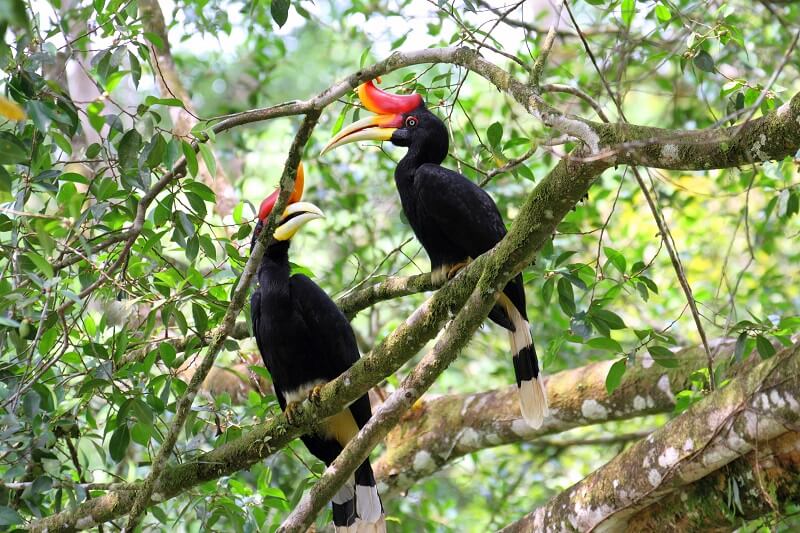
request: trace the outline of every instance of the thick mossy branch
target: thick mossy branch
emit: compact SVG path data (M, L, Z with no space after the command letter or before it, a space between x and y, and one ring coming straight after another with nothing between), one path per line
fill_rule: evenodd
M625 529L632 515L660 500L674 495L689 485L786 433L800 421L800 344L795 344L730 381L728 385L716 391L641 441L635 444L583 480L508 527L505 531L587 531L598 527L614 531Z
M664 531L726 531L742 526L745 520L753 520L766 515L774 515L777 521L785 511L786 504L800 502L800 432L791 431L766 443L760 443L757 449L709 475L631 516L627 521L626 531L630 533L656 533Z
M375 465L376 475L389 492L403 492L416 482L464 455L495 446L532 440L538 437L562 432L576 427L672 411L675 401L673 391L691 387L690 377L693 372L704 367L706 360L702 348L692 347L676 353L681 366L669 370L654 364L649 358L627 370L621 384L611 396L606 393L605 381L612 361L604 361L557 373L546 379L551 415L539 430L532 429L520 417L517 387L471 394L452 394L416 403L386 438L387 450ZM733 351L733 340L716 342L718 357L724 358Z

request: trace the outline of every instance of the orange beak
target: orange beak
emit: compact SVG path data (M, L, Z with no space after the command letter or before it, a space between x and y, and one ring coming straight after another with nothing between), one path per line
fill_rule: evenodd
M366 109L378 115L357 121L341 131L325 146L320 155L341 145L362 140L374 140L383 141L390 140L395 130L403 126L403 114L413 110L424 104L420 94L399 95L386 92L376 87L371 79L358 87L358 93L359 99Z
M323 149L320 154L321 155L341 145L363 140L374 140L385 141L390 140L394 131L403 125L402 119L402 115L396 114L390 114L386 115L379 115L365 118L356 122L341 130Z

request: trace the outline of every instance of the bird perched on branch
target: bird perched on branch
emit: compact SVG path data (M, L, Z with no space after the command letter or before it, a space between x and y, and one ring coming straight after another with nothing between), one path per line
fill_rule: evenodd
M399 95L382 91L370 81L358 87L358 96L365 108L378 115L362 119L345 128L331 140L322 153L347 143L362 140L390 141L394 145L409 148L395 169L395 180L403 210L416 236L429 255L435 278L451 277L471 260L493 248L506 234L505 224L495 203L486 192L464 176L440 165L447 155L449 143L447 130L442 120L428 110L419 94ZM531 427L539 428L548 413L547 399L527 318L523 282L521 273L507 284L489 315L490 319L509 331L522 416Z
M274 233L274 241L266 248L257 273L259 287L251 297L251 317L258 348L272 378L277 399L289 422L293 423L293 413L305 398L318 403L321 386L337 377L360 358L354 334L348 321L327 294L307 276L300 274L291 275L288 254L291 239L300 228L310 221L325 216L316 205L300 201L303 190L303 170L301 165L287 206ZM383 510L370 462L367 458L358 468L349 482L344 485L332 499L333 520L337 531L359 532L366 531L386 531ZM342 411L322 421L314 432L300 437L308 450L327 465L331 464L349 441L372 416L368 396L364 395ZM262 202L252 240L253 246L277 200L278 190Z

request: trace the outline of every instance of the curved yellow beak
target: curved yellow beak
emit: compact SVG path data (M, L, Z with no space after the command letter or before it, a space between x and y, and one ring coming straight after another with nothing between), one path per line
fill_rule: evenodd
M398 128L402 126L402 115L394 114L383 114L365 118L358 121L341 130L323 149L319 155L323 155L327 152L341 145L363 140L373 140L386 141L391 139L392 135Z
M323 211L314 204L307 202L297 202L287 206L282 216L280 225L275 229L274 236L275 240L282 241L290 240L300 228L310 221L316 219L325 218Z

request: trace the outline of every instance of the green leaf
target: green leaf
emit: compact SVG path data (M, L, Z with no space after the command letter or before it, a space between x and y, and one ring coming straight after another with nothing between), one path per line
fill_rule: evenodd
M549 305L552 298L552 296L555 286L556 278L551 276L545 282L542 287L542 300L545 305Z
M596 337L587 341L587 345L593 348L609 351L616 353L620 353L623 351L621 345L616 341L608 337Z
M773 346L767 338L760 334L756 336L756 347L759 354L764 360L771 357L777 352Z
M622 19L625 24L629 26L635 13L635 0L623 0L621 6L621 13Z
M134 413L138 421L148 424L148 425L152 425L154 420L154 416L151 407L146 403L138 399L133 402L132 406Z
M285 24L288 18L288 11L291 4L290 0L271 0L270 10L273 20L281 27Z
M625 274L627 269L627 265L625 257L619 252L609 247L604 247L604 251L610 262L620 273Z
M133 169L138 167L138 156L142 143L141 135L134 128L124 134L118 145L118 153L119 163L123 170Z
M611 311L604 309L592 309L592 315L597 319L601 320L608 325L609 328L615 330L620 329L624 329L626 326L623 320L615 313Z
M5 506L0 506L0 526L9 526L19 524L21 524L23 521L22 517L13 509L9 507Z
M182 150L184 155L186 159L187 170L192 177L196 176L198 172L198 163L196 154L192 144L186 141L182 141Z
M568 259L573 255L577 253L578 252L573 250L569 250L561 253L556 259L553 263L554 268L555 267L561 264Z
M39 350L40 354L44 356L50 352L50 351L55 345L58 339L59 334L59 330L54 327L50 327L45 330L42 334L39 344Z
M735 345L734 352L734 357L737 362L742 360L743 358L747 342L749 337L746 332L742 332L737 338Z
M331 131L330 135L333 136L337 134L342 128L347 114L347 110L349 106L345 105L338 117Z
M151 438L151 426L147 424L140 422L136 422L132 427L130 431L132 440L136 443L143 446L147 446Z
M144 32L143 34L146 39L157 48L163 50L164 48L164 43L162 39L158 34L151 32Z
M199 196L205 201L212 203L216 203L216 198L215 194L213 190L203 183L198 181L190 181L185 184L184 187L187 191L193 192Z
M25 255L35 266L41 273L45 275L48 279L54 277L54 272L51 264L44 258L40 255L32 251L25 254Z
M610 368L605 381L606 388L608 395L611 395L620 385L626 369L627 358L623 357L614 362Z
M243 214L244 202L240 201L234 208L232 213L233 221L237 224L241 224L243 220Z
M266 380L272 380L271 376L268 370L264 367L260 365L248 365L248 368L254 373Z
M559 304L566 315L570 316L574 315L576 310L572 285L566 278L562 277L558 280L557 286L557 290L559 297Z
M515 172L524 178L530 181L535 182L535 176L531 170L528 166L524 164L520 164L515 170Z
M51 109L50 110L45 102L37 101L29 101L26 105L27 112L36 127L40 132L47 133L52 119L53 113Z
M487 133L487 138L490 146L495 147L499 146L500 142L502 138L503 130L503 125L499 122L495 122L488 128Z
M678 367L678 361L674 353L667 348L662 346L655 345L653 346L648 346L648 351L657 364L666 368L674 368Z
M133 52L129 51L128 55L130 67L130 72L134 87L138 89L139 82L141 78L141 66L139 60Z
M655 13L657 18L660 22L665 23L670 21L672 17L671 13L668 7L662 4L657 4L655 8Z
M184 232L187 237L191 237L195 235L196 231L195 225L192 222L186 213L182 211L178 211L178 218L180 225Z
M159 347L159 353L163 362L171 368L177 356L177 352L175 348L171 343L167 342L162 342Z
M658 288L656 284L649 278L645 276L641 275L637 278L644 283L650 291L656 294L658 294Z
M701 70L707 72L714 72L715 68L715 64L713 59L705 50L701 50L694 56L693 61L694 65Z
M200 143L200 153L203 157L203 161L205 162L208 173L213 176L217 176L217 161L214 157L214 154L208 146L208 145L204 143Z
M192 302L192 313L194 321L195 328L201 333L207 331L208 327L208 319L205 311L202 306Z
M126 422L123 422L121 426L117 427L114 431L110 440L109 447L110 456L114 461L118 463L125 457L130 441L130 433Z
M4 326L13 328L17 328L20 326L20 322L11 318L4 316L0 316L0 326Z
M151 95L145 98L144 103L147 106L162 105L170 107L179 107L184 108L184 103L180 99L176 98L159 98Z
M24 144L14 135L7 131L0 131L0 164L13 164L20 163L28 159L28 151Z
M196 194L192 192L186 191L186 197L188 201L194 212L199 218L204 219L207 213L206 205L202 198Z
M167 147L167 143L163 136L159 133L156 133L146 147L144 153L146 154L145 163L148 168L153 169L162 164Z

